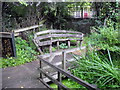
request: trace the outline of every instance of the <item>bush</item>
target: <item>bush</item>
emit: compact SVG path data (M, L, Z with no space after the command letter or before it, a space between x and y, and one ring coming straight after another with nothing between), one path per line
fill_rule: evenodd
M19 37L18 36L15 40L16 42L16 46L17 58L11 57L6 59L2 59L2 66L3 68L7 67L20 65L25 63L28 62L29 62L36 59L36 56L34 55L38 54L30 47L29 46L26 41L22 39Z
M120 45L119 38L118 27L115 31L112 23L111 25L110 23L109 27L99 27L97 31L97 32L92 33L90 36L85 38L86 40L87 45L91 44L92 45L98 48L99 46L99 48L104 50L109 49L111 51L118 51L119 53L120 49Z

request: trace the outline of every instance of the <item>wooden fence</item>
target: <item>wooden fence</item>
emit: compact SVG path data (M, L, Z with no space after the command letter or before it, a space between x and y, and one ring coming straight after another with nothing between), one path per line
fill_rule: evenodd
M63 63L62 68L64 69L62 69L58 67L57 67L51 63L46 60L42 59L41 56L38 56L38 58L40 61L40 69L39 67L40 74L40 78L39 78L41 82L45 85L50 89L52 90L52 89L43 79L43 75L47 77L49 79L54 83L58 85L58 90L69 90L69 88L62 84L62 75L63 75L71 79L81 85L85 87L89 90L99 90L96 86L88 83L76 77L66 70L66 64L65 57L66 55L65 54L67 53L63 52ZM42 62L54 69L59 73L57 73L58 75L58 80L57 80L43 70L42 63Z
M20 35L24 32L32 30L32 31L38 28L43 26L43 24L39 25L36 25L24 28L13 30L13 31L15 35L15 36L19 36Z
M3 46L0 46L1 53L2 55L1 56L6 58L7 56L9 57L13 56L11 57L16 57L16 50L14 38L14 33L12 32L13 33L5 32L0 32L0 37L2 45Z

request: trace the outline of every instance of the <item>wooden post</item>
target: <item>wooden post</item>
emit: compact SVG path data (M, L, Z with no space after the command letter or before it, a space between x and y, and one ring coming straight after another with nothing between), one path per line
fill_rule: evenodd
M62 63L62 69L66 70L66 52L64 50L62 53L63 58Z
M64 50L62 53L63 57L62 64L62 69L66 70L66 52ZM62 80L62 75L58 70L58 81L61 82ZM61 89L58 85L58 90L62 90Z
M83 6L81 9L81 18L83 18Z
M58 81L61 82L62 80L62 76L60 72L58 70ZM58 86L58 90L61 90L61 87Z
M14 38L14 32L12 30L12 42L13 52L13 56L16 57L17 57L16 52L15 39L14 40L15 36Z
M57 41L57 48L59 51L59 41Z
M49 52L52 53L52 43L49 47Z
M42 69L42 63L40 59L40 69ZM44 78L43 77L41 71L40 74L40 79Z
M52 44L49 46L49 52L52 53ZM52 39L51 32L49 33L50 35L50 39L51 43L52 43Z
M80 50L82 47L83 40L80 40Z
M42 49L41 50L42 46L39 47L38 45L35 46L38 46L38 49L41 54L43 54Z
M40 53L40 54L44 54L43 53L41 49L41 47L39 47L39 46L35 39L33 39L33 41L37 48Z
M82 48L83 38L84 34L82 34L82 37L80 41L80 50Z
M4 26L2 22L2 6L3 2L0 1L0 32L3 32L3 26Z
M51 34L52 34L50 31L49 35L51 36L50 39L51 41L53 39Z
M70 40L68 40L68 46L70 49Z
M80 41L78 39L76 43L77 47L79 47L79 45Z

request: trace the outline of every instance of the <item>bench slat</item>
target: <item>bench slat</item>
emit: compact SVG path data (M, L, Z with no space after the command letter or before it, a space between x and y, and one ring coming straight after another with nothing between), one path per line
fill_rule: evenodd
M68 45L70 48L70 42L71 40L75 40L80 41L80 44L82 40L84 35L83 33L74 31L59 30L45 30L47 31L42 31L35 34L34 35L34 39L33 40L41 54L42 54L41 46L42 48L42 46L46 46L49 45L49 50L51 54L52 50L51 49L53 42L57 42L57 46L59 46L59 42L62 41L68 41Z
M56 37L69 37L82 38L84 36L77 34L51 34L49 35L39 36L35 39L38 40L40 40L49 38Z
M75 40L79 41L83 39L54 39L56 40L47 41L39 42L38 45L41 46L49 45L53 43L54 42L60 41L64 41L71 40L69 41L74 40Z
M35 34L35 38L39 35L50 33L70 33L79 34L83 35L82 34L81 32L70 31L62 30L48 30L46 31L42 31Z

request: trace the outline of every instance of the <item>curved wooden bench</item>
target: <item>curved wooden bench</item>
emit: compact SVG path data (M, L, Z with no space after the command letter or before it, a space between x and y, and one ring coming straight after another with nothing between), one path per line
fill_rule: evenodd
M83 39L84 34L80 32L71 31L61 30L48 30L44 31L38 32L34 34L34 39L33 40L38 49L41 54L43 54L42 50L41 49L42 45L43 46L49 45L50 47L49 48L50 54L52 51L52 44L53 42L57 42L57 47L59 47L59 42L62 41L68 41L68 47L70 47L70 41L72 40L76 40L77 47L78 46L80 42L81 45L81 42Z

